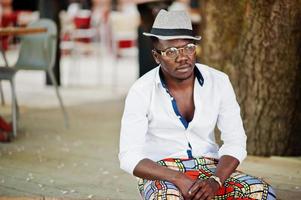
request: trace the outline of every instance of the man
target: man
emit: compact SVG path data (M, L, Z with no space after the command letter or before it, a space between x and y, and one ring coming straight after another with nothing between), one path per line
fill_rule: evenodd
M169 11L161 10L156 18L150 33L144 33L144 35L151 37L154 45L153 55L159 66L146 74L137 81L130 90L127 97L121 126L120 147L119 157L122 169L140 178L138 184L142 199L275 199L275 195L271 187L266 183L254 177L235 171L240 162L246 157L246 137L240 115L240 110L231 84L226 74L204 65L197 64L195 52L196 46L194 42L202 38L193 36L191 22L188 15L182 11ZM215 141L214 130L216 123L221 132L222 146L218 147Z
M40 18L45 18L53 20L56 24L58 29L58 33L60 33L61 27L59 16L60 11L67 8L67 4L68 4L67 0L50 0L52 1L46 0L39 0L38 5L40 16ZM58 37L57 40L55 63L53 70L55 77L55 79L59 87L61 85L60 60L61 56L60 47L60 37ZM46 73L46 83L47 85L51 85L52 83L48 73Z

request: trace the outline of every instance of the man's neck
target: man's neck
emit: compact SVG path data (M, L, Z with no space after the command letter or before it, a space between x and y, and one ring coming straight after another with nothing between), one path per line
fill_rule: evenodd
M194 84L195 77L196 77L194 72L189 78L185 79L178 79L174 78L163 72L163 70L162 69L161 74L163 79L165 83L167 88L170 90L183 90L191 88L193 88Z
M165 79L167 86L169 89L170 90L184 90L190 88L192 88L194 84L195 77L194 73L192 76L187 79L184 80L174 79L170 77L166 78Z

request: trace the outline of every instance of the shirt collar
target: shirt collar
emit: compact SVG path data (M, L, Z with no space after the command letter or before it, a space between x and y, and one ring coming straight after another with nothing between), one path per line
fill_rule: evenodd
M164 81L163 75L161 70L161 66L159 66L157 71L156 80L156 85L161 85L165 88L166 88L165 79ZM204 83L204 79L202 74L196 65L194 68L194 73L197 79L199 84L200 84L202 87Z

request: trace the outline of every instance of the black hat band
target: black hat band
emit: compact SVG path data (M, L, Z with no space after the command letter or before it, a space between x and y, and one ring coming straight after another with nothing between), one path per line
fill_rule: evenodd
M186 29L168 29L156 28L152 28L151 33L151 34L165 36L179 36L183 35L190 36L194 37L193 32L192 30Z

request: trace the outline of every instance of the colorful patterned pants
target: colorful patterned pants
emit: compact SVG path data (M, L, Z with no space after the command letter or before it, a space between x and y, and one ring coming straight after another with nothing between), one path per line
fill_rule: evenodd
M277 199L274 192L270 185L263 181L255 177L236 171L225 181L224 186L219 189L213 200L235 200L233 199L248 200L256 199L265 200L272 200ZM165 159L158 162L161 165L184 173L194 179L200 179L204 180L208 178L215 173L216 168L218 160L214 159L201 157L202 158L186 159ZM138 185L141 196L145 200L182 200L184 199L181 194L177 187L173 184L167 181L153 181L142 179L138 179Z

